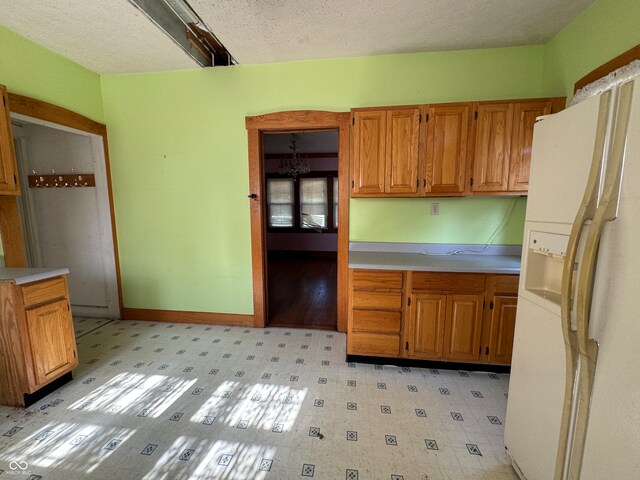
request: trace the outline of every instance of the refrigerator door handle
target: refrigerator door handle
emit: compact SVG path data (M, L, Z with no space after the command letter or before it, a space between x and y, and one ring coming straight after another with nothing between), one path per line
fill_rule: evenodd
M574 277L578 249L586 221L592 219L597 209L599 188L602 173L607 135L607 129L611 97L611 91L605 91L600 97L595 143L590 170L583 198L574 221L568 243L566 255L564 260L561 290L561 323L565 345L565 353L566 371L564 401L556 459L554 480L562 480L566 478L567 468L570 452L570 440L572 429L572 415L574 411L574 392L578 378L577 372L578 366L578 353L579 349L577 334L571 324L573 305Z
M599 204L592 221L590 230L585 241L583 258L578 276L576 295L576 318L579 355L579 377L578 400L574 422L573 441L568 472L568 479L579 479L586 440L590 405L596 368L598 345L594 339L589 338L589 328L595 275L599 245L606 222L616 219L618 202L620 192L633 90L633 82L629 82L620 87L610 155L607 163L602 194Z

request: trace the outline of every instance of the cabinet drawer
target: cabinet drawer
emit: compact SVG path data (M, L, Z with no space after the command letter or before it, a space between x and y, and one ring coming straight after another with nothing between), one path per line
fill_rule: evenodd
M67 293L65 279L62 277L56 277L56 278L40 282L25 285L21 287L24 304L26 308L58 299L66 297Z
M496 294L513 295L517 295L518 291L519 281L519 275L493 275L489 277L489 281L493 288L493 292Z
M484 292L486 283L486 274L462 273L417 272L412 272L412 290L427 290L443 292Z
M402 289L403 283L403 272L399 271L360 270L353 270L352 275L352 284L353 288L362 290L369 289Z
M402 303L402 295L400 292L396 293L392 292L380 292L358 291L353 291L352 304L353 308L389 309L401 309Z
M399 356L400 348L400 339L399 335L389 335L373 333L351 333L348 338L348 353L354 355L382 356L391 357L395 357Z
M401 327L402 311L360 310L353 310L352 315L352 323L351 330L356 331L379 332L399 334Z

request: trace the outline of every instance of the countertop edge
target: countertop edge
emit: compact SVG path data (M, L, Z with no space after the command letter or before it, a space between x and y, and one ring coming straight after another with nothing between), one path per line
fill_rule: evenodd
M16 285L22 285L52 278L63 275L69 275L69 268L59 268L47 269L44 271L29 272L29 270L44 270L42 269L31 269L27 268L23 269L17 268L7 268L2 270L7 270L16 271L11 275L0 278L0 281L14 281ZM20 270L24 271L21 274Z
M348 268L351 269L389 270L420 271L440 272L449 273L476 273L499 274L505 274L520 275L520 268L498 267L477 268L467 267L438 267L411 265L389 265L358 263L349 263Z

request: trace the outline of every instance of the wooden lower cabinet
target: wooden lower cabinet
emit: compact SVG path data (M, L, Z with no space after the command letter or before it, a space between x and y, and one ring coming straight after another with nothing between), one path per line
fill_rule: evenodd
M447 308L444 349L444 358L451 361L472 362L478 361L480 354L480 348L483 305L484 295L479 295L452 294L447 296Z
M444 343L447 299L446 295L438 294L418 293L412 295L409 325L406 333L405 352L407 356L424 359L442 359Z
M54 278L17 286L14 281L0 281L0 298L2 306L2 321L0 325L0 405L25 406L24 395L32 393L75 368L78 364L75 337L69 299L66 277L60 276Z
M518 275L502 275L467 273L351 270L351 288L347 354L356 355L411 358L416 359L471 363L510 364L516 315Z
M507 364L511 363L513 345L515 328L517 303L517 297L511 296L495 296L493 302L491 312L489 345L488 358L489 363Z
M59 373L75 363L76 356L75 349L75 339L72 322L67 299L62 299L26 311L27 324L31 346L35 379L36 385L44 384L57 377Z
M403 294L405 287L406 273L401 271L371 270L350 270L349 280L350 286L348 335L347 340L347 354L357 355L389 357L400 357L400 338L403 322Z

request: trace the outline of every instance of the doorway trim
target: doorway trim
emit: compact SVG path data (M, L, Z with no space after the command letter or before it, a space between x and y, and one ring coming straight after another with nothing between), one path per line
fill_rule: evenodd
M350 120L351 116L350 112L334 112L311 110L277 112L255 116L246 116L245 122L248 133L248 148L250 203L252 269L253 289L254 327L266 327L266 321L266 190L264 178L264 167L262 142L263 134L267 132L287 133L301 131L338 130L338 249L337 272L337 331L346 333L348 309L348 258L349 236L349 190Z
M16 114L54 124L101 137L103 152L104 168L105 168L109 207L117 288L119 318L123 318L123 304L120 265L115 218L115 214L113 198L111 173L106 125L94 121L82 115L64 108L36 99L8 92L8 107L10 112ZM24 246L24 237L21 242ZM19 225L16 230L20 231Z

